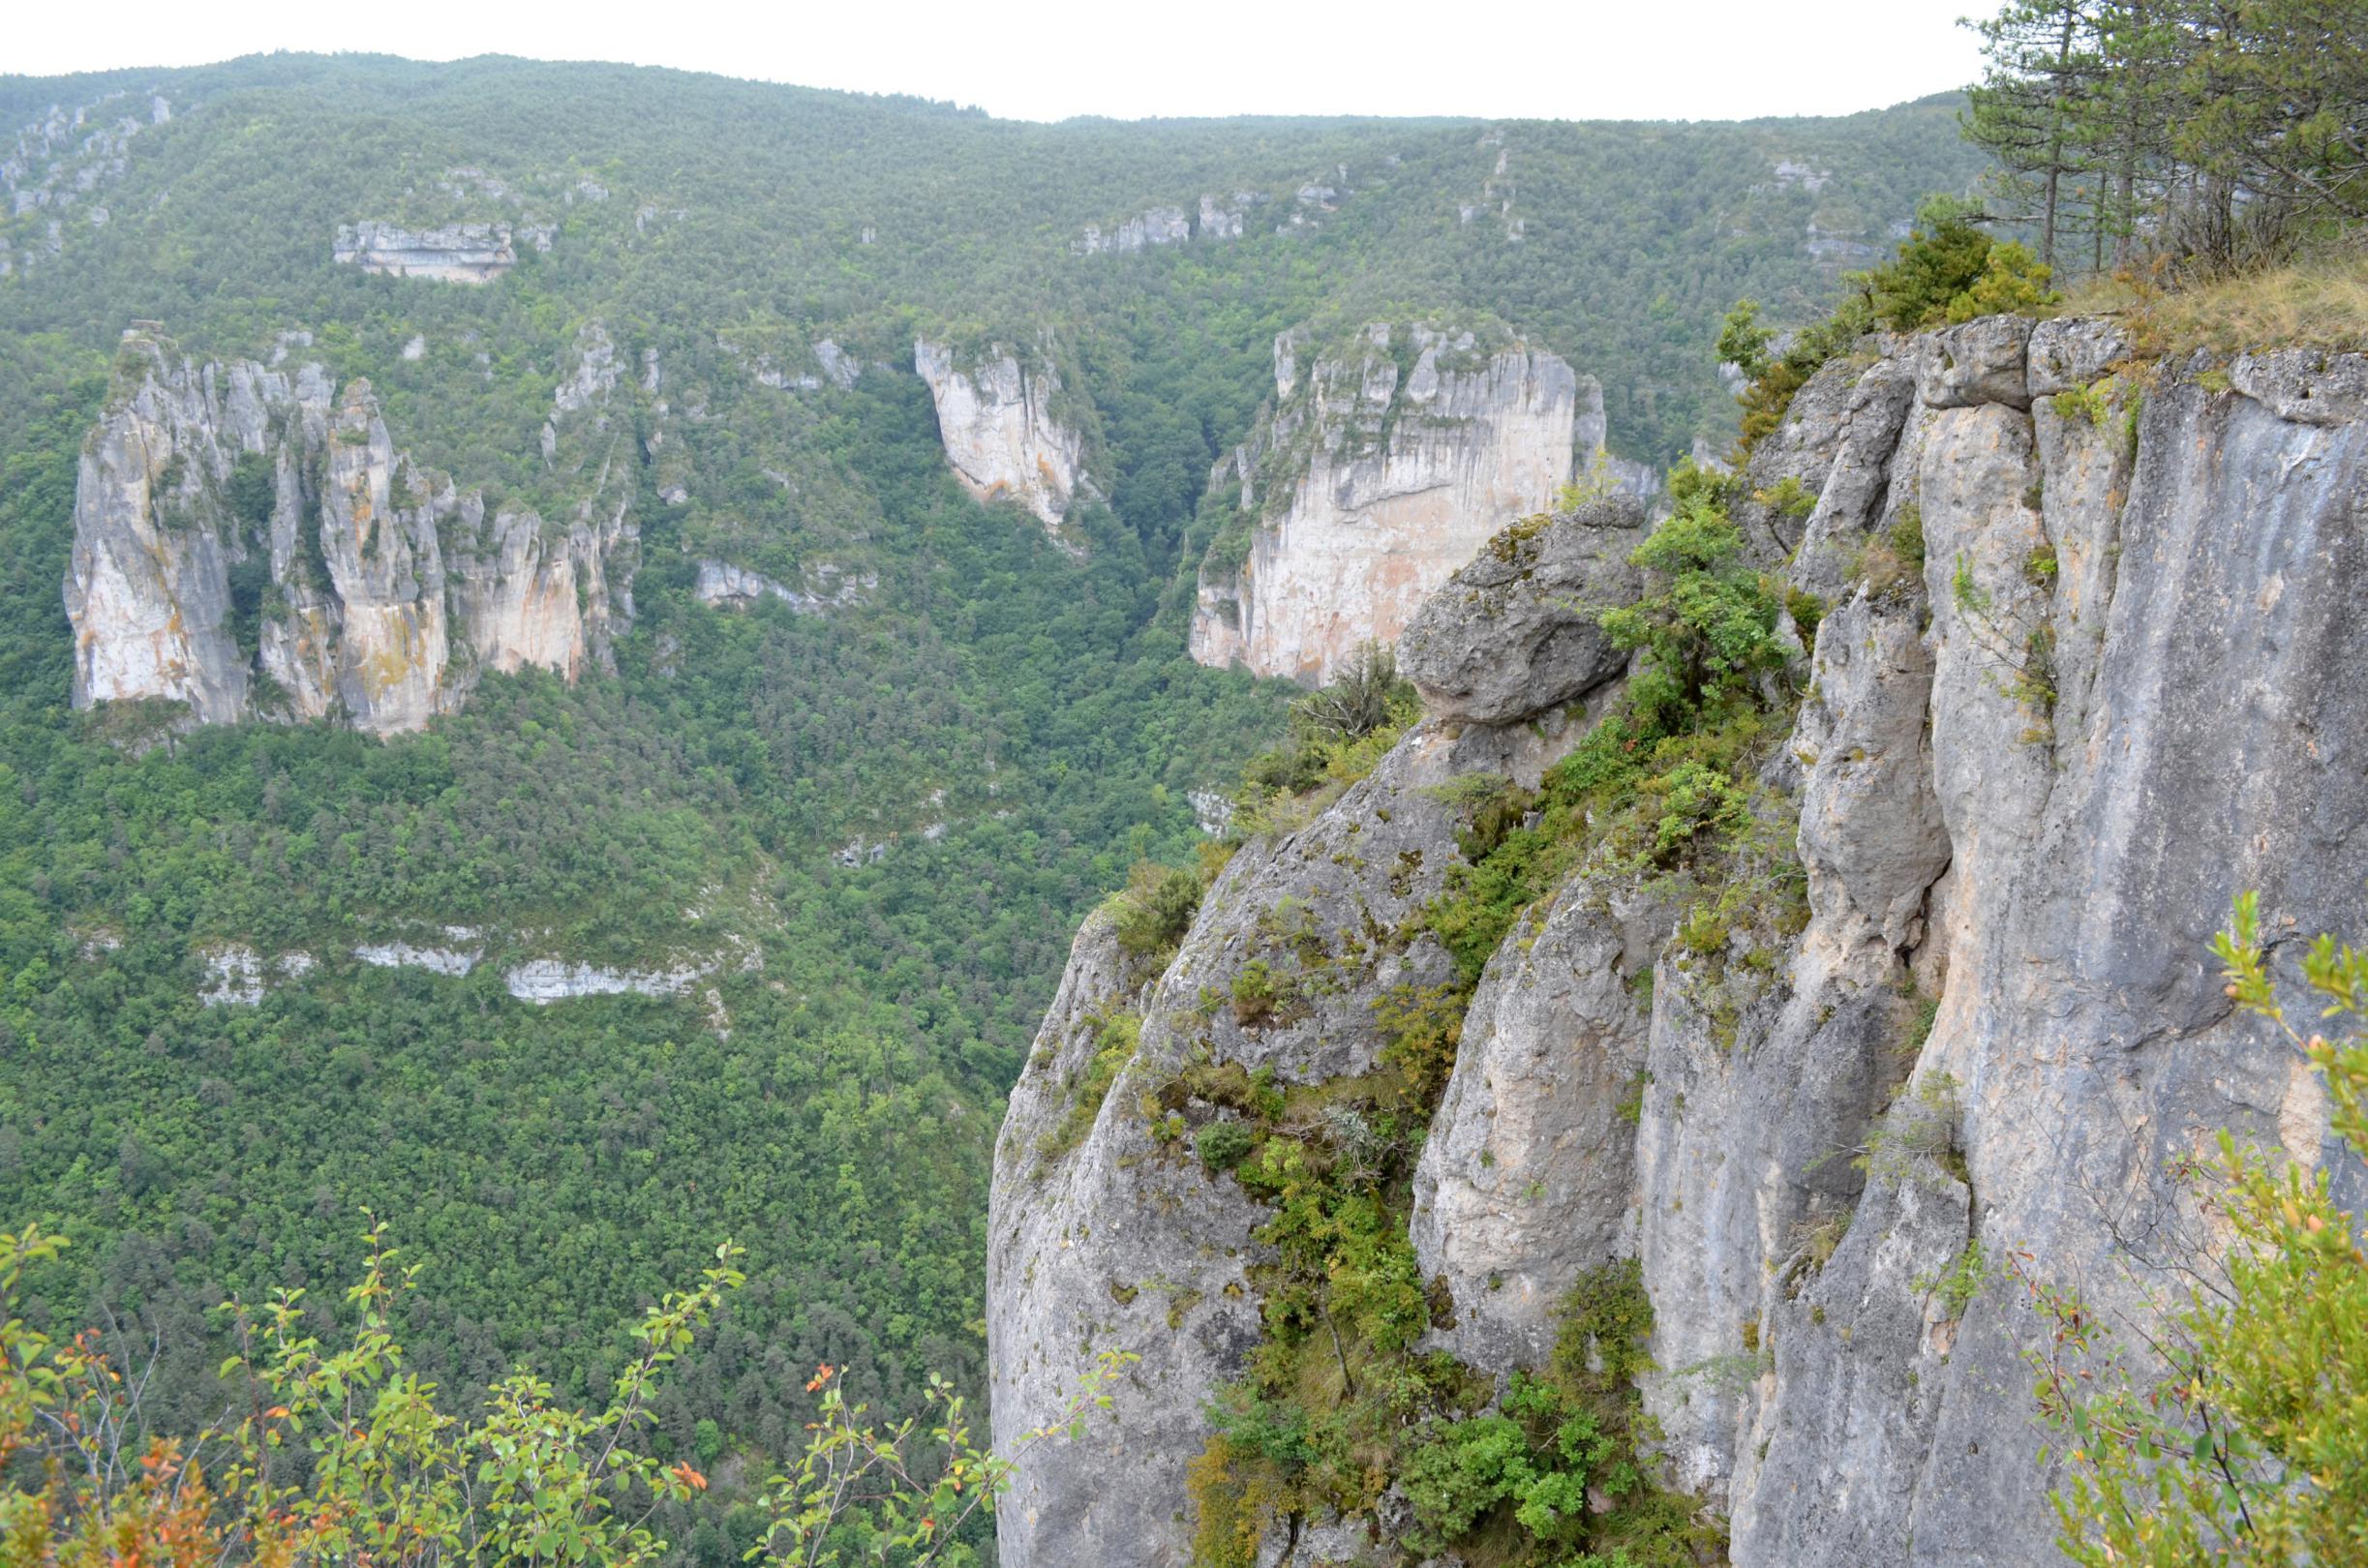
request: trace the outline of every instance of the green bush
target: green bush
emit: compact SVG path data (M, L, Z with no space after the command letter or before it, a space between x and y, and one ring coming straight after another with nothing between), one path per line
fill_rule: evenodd
M2048 286L2053 269L2040 261L2021 243L2009 241L1992 244L1980 276L1965 290L1947 303L1946 320L1958 324L1988 315L2035 313L2060 303L2062 297Z
M1745 789L1726 772L1698 761L1687 761L1654 782L1664 808L1654 829L1654 855L1665 864L1708 836L1721 845L1728 844L1751 823L1748 801Z
M2097 429L2103 426L2111 405L2112 381L2109 378L2085 387L2075 387L2054 395L2049 404L2057 414L2069 421L2077 421Z
M1279 974L1267 959L1254 957L1237 971L1230 985L1233 1017L1238 1024L1253 1028L1283 1021L1282 1016L1295 999L1295 990L1289 977Z
M242 452L233 465L228 485L228 498L232 516L252 528L258 528L269 523L276 500L276 475L273 463L260 452Z
M1171 951L1180 942L1199 908L1204 888L1199 876L1190 871L1146 861L1137 863L1130 873L1128 884L1111 901L1119 943L1126 951L1141 958Z
M1220 1120L1209 1124L1200 1130L1195 1140L1196 1152L1205 1169L1212 1175L1230 1171L1238 1167L1257 1146L1260 1137L1253 1128L1239 1121Z
M1690 1503L1657 1485L1645 1445L1651 1434L1633 1380L1651 1365L1644 1349L1653 1314L1633 1259L1603 1266L1585 1275L1560 1306L1557 1347L1544 1374L1514 1373L1495 1410L1417 1428L1398 1480L1414 1515L1415 1530L1408 1543L1420 1553L1468 1551L1484 1538L1493 1559L1527 1564L1661 1565L1691 1568L1698 1552L1715 1547L1715 1532L1694 1523Z
M1419 705L1412 686L1397 672L1394 650L1387 646L1368 643L1357 650L1329 684L1293 704L1291 715L1294 734L1321 743L1359 739L1390 726L1404 725L1419 714Z

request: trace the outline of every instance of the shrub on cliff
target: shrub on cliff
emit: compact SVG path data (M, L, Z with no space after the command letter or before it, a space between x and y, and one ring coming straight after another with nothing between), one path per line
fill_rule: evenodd
M1393 649L1370 644L1358 650L1329 684L1293 702L1288 743L1253 759L1243 769L1243 783L1235 798L1234 832L1246 836L1272 825L1272 810L1279 801L1331 785L1349 785L1372 770L1405 729L1421 717L1421 702L1411 682L1399 675Z
M1202 880L1191 871L1142 860L1132 869L1127 886L1111 899L1118 940L1123 950L1138 957L1149 957L1171 950L1181 940L1199 907L1203 890Z
M2051 271L2019 242L1999 241L1977 226L1974 211L1953 197L1937 195L1921 205L1918 224L1889 262L1842 278L1848 290L1831 316L1783 336L1761 323L1756 300L1740 300L1724 320L1715 347L1720 359L1737 367L1745 377L1737 467L1759 439L1780 427L1796 393L1827 361L1853 351L1864 335L1879 328L1911 331L1972 319L1980 316L2038 311L2060 301L2049 288Z

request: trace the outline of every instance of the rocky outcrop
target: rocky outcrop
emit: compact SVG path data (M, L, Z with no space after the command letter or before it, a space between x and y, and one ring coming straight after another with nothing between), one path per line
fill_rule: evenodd
M1083 254L1138 254L1148 247L1184 243L1193 237L1191 223L1182 207L1167 206L1153 208L1122 222L1108 233L1098 226L1086 226L1077 248Z
M860 358L844 349L835 341L824 337L814 344L815 356L828 381L843 390L854 386L865 367Z
M252 363L195 365L151 335L128 335L115 394L83 451L65 603L76 635L75 704L142 698L183 703L200 724L258 716L316 718L337 713L377 734L413 729L460 704L481 671L541 666L570 678L600 660L628 618L635 539L629 465L618 459L630 431L608 412L616 382L613 347L596 323L580 335L544 433L545 458L559 483L582 494L573 518L550 524L530 510L486 515L481 499L396 450L366 379L336 388L318 365L288 374Z
M1634 1178L1636 1116L1643 1092L1653 1010L1637 982L1650 975L1674 915L1665 898L1607 870L1565 885L1524 937L1493 959L1468 1008L1455 1067L1416 1169L1409 1232L1425 1278L1441 1282L1454 1307L1452 1323L1436 1328L1432 1339L1469 1364L1494 1370L1542 1366L1554 1345L1554 1308L1583 1271L1636 1251Z
M515 999L538 1005L597 995L639 994L649 996L683 995L709 972L699 965L646 971L619 971L592 964L552 959L538 959L517 964L503 973L504 986Z
M2105 420L2036 400L2026 416L2009 375L1991 377L1998 399L1932 408L1916 474L1928 549L1933 784L1953 855L1948 890L1930 914L1948 975L1918 1079L1950 1085L1972 1203L1969 1234L1994 1253L2016 1246L2130 1312L2189 1227L2172 1169L2225 1126L2309 1165L2322 1162L2325 1117L2294 1054L2229 1008L2201 948L2239 888L2307 930L2361 928L2368 783L2329 760L2362 753L2368 723L2312 671L2347 667L2368 648L2361 512L2368 486L2368 429L2357 407L2322 422L2289 416L2362 368L2357 357L2292 351L2241 358L2253 389L2218 393L2203 362L2156 366L2130 449L2125 388ZM2030 1324L2003 1289L1977 1294L1951 1332L1922 1339L1926 1426L1875 1427L1857 1405L1819 1409L1819 1390L1786 1376L1786 1343L1813 1359L1839 1325L1807 1321L1819 1300L1878 1300L1889 1249L1913 1250L1931 1219L1871 1206L1901 1203L1912 1174L1874 1182L1860 1249L1841 1253L1777 1330L1777 1396L1760 1423L1786 1462L1753 1489L1766 1503L1738 1517L1738 1550L1801 1562L2029 1560L2048 1538L2041 1471L2016 1377ZM1827 1508L1768 1506L1822 1491Z
M1350 345L1302 366L1300 346L1288 334L1276 343L1276 400L1249 444L1212 476L1212 486L1234 515L1200 567L1191 634L1194 658L1213 666L1240 664L1259 674L1320 682L1364 643L1395 641L1419 605L1506 523L1547 507L1569 478L1583 412L1593 410L1591 452L1600 446L1599 389L1551 353L1515 344L1486 345L1468 333L1373 323Z
M356 945L353 957L366 965L386 968L415 968L449 977L467 977L483 958L484 950L475 929L460 926L447 926L444 933L452 945L418 945L404 941Z
M1753 454L1738 507L1754 556L1827 602L1790 735L1760 768L1763 809L1792 809L1795 870L1769 859L1714 901L1598 856L1519 918L1481 974L1415 1176L1409 1236L1436 1296L1430 1344L1499 1379L1547 1353L1556 1296L1595 1261L1632 1254L1655 1310L1649 1405L1668 1477L1726 1514L1742 1568L2031 1563L2051 1560L2054 1528L2021 1354L2046 1331L1994 1274L2010 1251L2136 1321L2179 1285L2169 1260L2211 1241L2178 1172L2225 1128L2308 1168L2336 1158L2316 1080L2286 1040L2231 1010L2206 950L2235 890L2258 889L2279 930L2368 929L2368 713L2323 675L2368 657L2368 358L2297 350L2136 366L2110 323L1986 321L1886 343L1822 370ZM1435 973L1422 944L1384 936L1462 851L1443 801L1484 789L1572 740L1588 714L1548 704L1579 662L1537 655L1539 628L1575 631L1567 594L1505 568L1553 556L1569 520L1509 534L1416 618L1405 660L1444 709L1303 829L1245 844L1161 977L1117 973L1082 939L1069 987L1142 1012L1141 1046L1074 1150L1034 1156L1082 1049L1058 1011L1015 1098L997 1175L988 1307L997 1432L1049 1407L1037 1384L1089 1343L1137 1349L1144 1376L1087 1437L1095 1455L1031 1461L1026 1520L1003 1519L1006 1563L1188 1562L1191 1506L1173 1479L1200 1434L1193 1405L1243 1363L1265 1214L1162 1142L1157 1121L1178 1063L1269 1065L1281 1082L1343 1081L1372 1063L1376 987ZM1399 970L1331 969L1305 1013L1274 1029L1233 1029L1222 1002L1244 964L1296 929L1362 932ZM1108 1305L1150 1258L1188 1291L1180 1334ZM1387 1506L1329 1533L1371 1561L1398 1561ZM1503 635L1503 680L1479 650ZM2338 1185L2368 1183L2348 1155Z
M1624 498L1595 502L1570 515L1545 515L1503 532L1424 602L1400 640L1399 669L1419 690L1427 711L1447 718L1503 724L1589 693L1625 669L1629 657L1600 629L1598 614L1635 599L1642 579L1628 558L1643 536L1644 512L1633 500Z
M1258 192L1236 191L1229 197L1204 193L1199 199L1196 237L1204 240L1228 240L1242 238L1247 225L1249 209L1263 202L1266 198Z
M1059 408L1064 385L1047 356L1039 355L1024 367L1017 350L997 344L974 360L963 360L948 346L916 339L915 371L929 386L936 407L942 444L956 478L973 497L985 502L1007 498L1018 500L1057 537L1081 484L1082 438Z
M99 201L128 172L133 140L150 127L169 123L173 111L166 97L116 91L74 106L53 103L16 129L12 138L0 139L0 228L11 219L48 213L63 215L34 220L43 229L41 241L32 242L33 224L19 226L28 243L22 251L13 248L8 234L0 234L0 279L14 275L21 265L28 273L66 249L64 235L69 216L100 228L111 222L110 209Z
M693 592L700 603L736 609L744 608L768 598L777 599L800 613L815 613L861 602L865 593L876 586L876 577L869 574L851 576L825 564L812 571L812 589L798 588L736 564L709 558L698 561Z
M1376 770L1301 829L1244 846L1213 886L1175 957L1160 975L1144 974L1122 952L1108 916L1088 922L1013 1100L997 1147L990 1201L988 1327L993 1433L1003 1446L1061 1412L1090 1351L1120 1348L1142 1356L1120 1392L1124 1417L1090 1429L1082 1447L1047 1443L1027 1450L996 1518L1005 1560L1022 1564L1173 1565L1190 1561L1183 1470L1206 1440L1203 1403L1216 1386L1239 1376L1260 1331L1250 1271L1265 1254L1250 1234L1268 1215L1230 1175L1210 1175L1157 1108L1188 1067L1304 1086L1372 1072L1386 1035L1373 1004L1444 984L1453 965L1434 937L1394 935L1443 885L1463 818L1439 786L1482 771L1534 780L1564 740L1526 729L1465 731L1424 725ZM1097 1103L1078 1100L1088 1063L1132 1029L1136 1044ZM1260 994L1270 983L1281 1000L1271 1009L1212 999Z
M381 275L473 285L489 284L515 266L517 258L511 226L504 223L460 223L425 228L409 228L373 220L338 227L332 251L332 260ZM547 230L539 249L549 249Z

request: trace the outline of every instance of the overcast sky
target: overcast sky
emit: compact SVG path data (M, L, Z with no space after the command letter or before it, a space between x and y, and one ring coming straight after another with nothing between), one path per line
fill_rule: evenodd
M979 106L999 116L1038 119L1288 113L1594 118L1717 118L1853 112L1963 85L1978 65L1970 35L1955 22L1962 10L1989 11L1987 0L1367 0L1356 4L1226 0L968 0L960 5L873 0L727 5L702 0L638 0L632 5L528 0L231 0L216 4L118 0L106 5L24 4L0 32L0 72L44 75L129 66L197 64L262 50L362 50L441 60L482 53L622 61L869 92L899 92Z

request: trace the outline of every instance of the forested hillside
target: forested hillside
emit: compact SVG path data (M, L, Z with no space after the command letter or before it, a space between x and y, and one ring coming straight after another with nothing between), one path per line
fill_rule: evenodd
M1222 788L1281 731L1288 689L1192 665L1182 630L1208 467L1252 430L1281 330L1334 331L1379 312L1492 317L1602 380L1613 450L1655 465L1732 433L1735 412L1708 345L1739 295L1796 320L1821 313L1837 271L1887 253L1925 192L1966 189L1977 168L1947 101L1835 120L1717 125L1289 120L1023 126L940 106L601 66L276 56L192 69L0 85L0 1217L38 1221L76 1244L34 1276L36 1312L71 1324L106 1310L166 1349L162 1402L196 1420L220 1405L217 1305L351 1278L367 1209L425 1266L409 1337L423 1372L464 1402L518 1362L597 1401L626 1357L617 1325L733 1235L750 1251L714 1348L663 1396L660 1445L671 1453L778 1455L805 1418L801 1383L815 1362L844 1367L851 1393L907 1406L925 1366L978 1381L987 1148L1078 919L1140 859L1190 860L1198 789ZM62 608L79 460L127 326L146 321L194 361L250 358L370 380L396 442L500 506L560 502L541 436L569 345L599 320L631 377L640 558L613 673L488 675L464 710L384 742L328 723L183 728L152 707L70 708L71 630ZM914 334L1040 344L1062 367L1102 498L1076 514L1072 553L1010 506L981 507L948 472ZM378 274L331 259L341 226L504 225L517 260L482 287ZM523 1003L503 987L503 960L703 970L683 994ZM698 562L716 558L785 582L859 584L826 608L703 603ZM465 976L364 962L357 946L441 942L452 927L488 956ZM738 1557L720 1508L671 1532L702 1562ZM221 1003L223 952L258 954L259 1001ZM1128 250L1129 223L1174 208L1186 233Z

